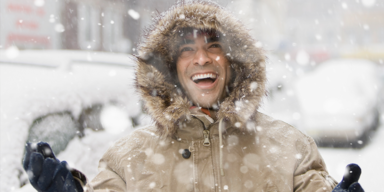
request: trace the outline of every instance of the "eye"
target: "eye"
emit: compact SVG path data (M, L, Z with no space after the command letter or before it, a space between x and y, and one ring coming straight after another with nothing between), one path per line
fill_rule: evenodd
M180 53L188 51L192 51L194 50L190 47L185 47L181 49L180 52Z
M222 48L222 46L218 43L213 43L213 44L208 47L210 48Z

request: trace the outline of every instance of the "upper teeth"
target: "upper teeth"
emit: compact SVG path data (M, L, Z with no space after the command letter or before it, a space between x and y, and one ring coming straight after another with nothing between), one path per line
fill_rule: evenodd
M201 79L210 78L216 78L217 75L212 73L209 73L205 74L199 74L192 76L192 79L193 81Z

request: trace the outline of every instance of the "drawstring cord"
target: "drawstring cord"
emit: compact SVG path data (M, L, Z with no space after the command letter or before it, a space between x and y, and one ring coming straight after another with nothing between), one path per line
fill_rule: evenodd
M219 161L220 159L219 165L220 163L220 170L221 176L224 176L223 161L223 145L222 138L223 126L223 122L222 124L223 119L222 118L219 122L219 154L220 158ZM200 119L195 117L195 118L201 122L204 128L204 130L208 130L207 129L204 124ZM191 149L190 151L192 152Z
M221 119L219 123L219 151L220 155L219 153L220 157L220 171L222 176L224 176L223 163L223 154L222 150L223 146L222 141L222 125L223 127L222 123L223 119Z

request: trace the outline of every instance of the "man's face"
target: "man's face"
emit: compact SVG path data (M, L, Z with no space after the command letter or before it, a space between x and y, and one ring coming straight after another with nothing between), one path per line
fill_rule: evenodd
M226 96L226 86L230 79L231 73L228 61L223 50L223 44L219 42L217 37L204 33L197 33L194 30L194 34L187 35L178 49L177 68L178 79L184 89L185 92L195 105L207 108L211 107Z

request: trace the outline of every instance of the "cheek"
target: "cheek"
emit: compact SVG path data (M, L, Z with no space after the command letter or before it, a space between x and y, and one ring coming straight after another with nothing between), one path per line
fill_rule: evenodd
M183 71L182 67L183 67L181 63L178 61L176 65L176 70L178 79L180 80L182 76L182 71Z
M223 80L225 80L225 84L229 83L232 75L231 67L228 60L224 57L222 58L225 58L224 61L222 61L219 65L219 66L223 72L224 72L225 76Z
M181 76L180 68L178 66L176 72L178 74L176 74L180 82Z
M186 83L186 77L187 79L186 74L187 68L188 66L183 63L178 61L177 66L176 64L177 70L177 76L180 83L182 84Z
M228 65L226 69L226 77L227 75L226 79L226 83L227 85L230 81L232 77L232 68Z

